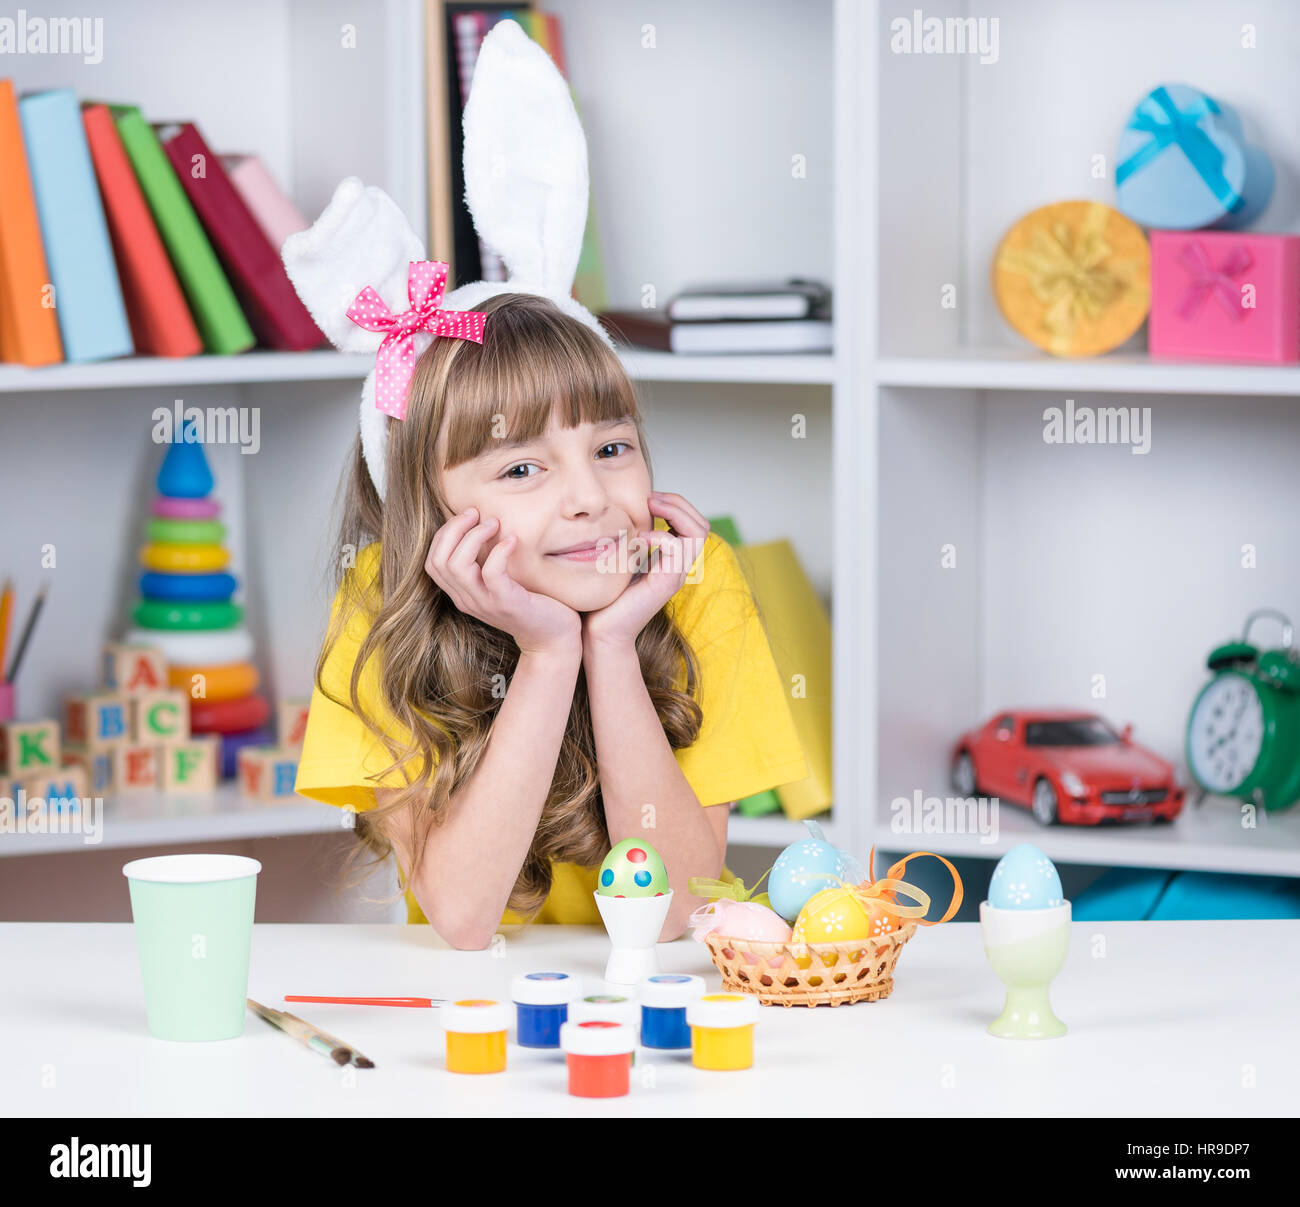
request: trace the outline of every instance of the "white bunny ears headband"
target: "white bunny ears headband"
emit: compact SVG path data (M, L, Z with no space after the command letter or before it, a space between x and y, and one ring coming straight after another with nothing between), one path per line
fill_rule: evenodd
M505 261L507 280L470 282L442 297L448 265L425 259L425 247L390 196L352 176L341 181L326 209L309 229L287 237L281 253L289 278L320 329L339 351L377 353L377 364L364 381L360 407L360 430L364 460L381 501L385 495L388 424L405 416L406 385L416 360L439 334L483 341L484 317L470 308L499 293L520 292L543 296L599 334L612 350L614 343L592 314L570 295L585 229L589 189L586 141L568 87L546 52L512 19L502 19L483 39L463 117L465 198L477 233Z

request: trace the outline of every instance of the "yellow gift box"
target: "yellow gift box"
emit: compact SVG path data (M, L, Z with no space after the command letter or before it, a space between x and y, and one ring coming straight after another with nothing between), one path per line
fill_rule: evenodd
M1145 320L1149 307L1150 254L1146 236L1138 226L1114 208L1099 202L1068 201L1040 207L1019 220L1002 239L993 260L992 285L997 304L1008 323L1027 339L1057 357L1085 357L1107 352L1129 339Z

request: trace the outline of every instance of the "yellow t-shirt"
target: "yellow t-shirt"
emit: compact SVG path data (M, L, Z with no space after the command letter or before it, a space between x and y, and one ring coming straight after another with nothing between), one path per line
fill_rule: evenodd
M697 581L685 583L666 606L700 663L698 701L704 718L694 745L674 751L678 764L703 807L719 805L805 777L810 773L761 621L733 548L712 531L699 558ZM336 703L314 686L295 786L299 794L334 805L364 811L375 808L374 787L401 787L404 781L399 768L367 782L392 761L385 747L349 708ZM598 868L556 862L551 890L534 922L599 924L593 897ZM347 701L349 679L368 621L355 612L327 659L322 676L333 695ZM364 709L401 742L410 735L381 703L375 657L363 669L358 689ZM373 583L378 567L380 544L375 541L359 552L354 570L360 582ZM406 892L408 922L427 922L412 893ZM522 922L522 917L507 909L502 923ZM337 594L331 609L331 622L340 602Z

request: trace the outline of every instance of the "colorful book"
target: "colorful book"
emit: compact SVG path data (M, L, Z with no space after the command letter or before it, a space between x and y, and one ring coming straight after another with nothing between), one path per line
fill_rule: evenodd
M11 81L0 79L0 360L34 366L60 362L64 358L57 318L47 291L50 282L16 100Z
M192 121L157 126L158 137L225 268L251 326L262 343L283 351L303 351L319 347L325 338L291 284L276 247L272 245Z
M154 131L135 106L111 105L110 109L120 137L186 297L207 352L221 354L239 353L252 347L256 340L206 233Z
M107 105L91 104L82 109L82 121L101 192L133 339L138 352L163 357L188 357L202 352L203 344Z
M66 359L73 363L130 355L134 349L101 200L75 94L69 89L58 89L22 96L18 106L55 303L55 311Z
M306 229L309 223L277 183L258 156L237 154L221 154L220 161L230 180L277 253L289 235Z

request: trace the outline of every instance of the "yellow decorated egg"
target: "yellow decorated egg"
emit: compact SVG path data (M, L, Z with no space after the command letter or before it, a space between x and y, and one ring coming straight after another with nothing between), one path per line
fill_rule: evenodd
M897 928L897 917L883 908L880 902L842 887L820 891L806 903L795 924L792 942L798 943L831 943L856 940L888 934Z

